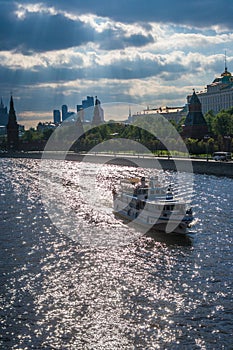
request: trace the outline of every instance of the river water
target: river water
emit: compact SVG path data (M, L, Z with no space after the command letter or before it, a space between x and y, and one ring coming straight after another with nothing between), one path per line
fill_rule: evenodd
M1 311L1 332L0 345L1 349L177 349L233 349L233 309L232 305L233 241L233 213L232 209L233 179L194 175L194 190L192 203L198 222L193 229L192 236L183 239L164 237L157 233L146 236L135 228L128 226L111 213L111 187L118 177L141 175L142 169L109 165L104 165L98 177L99 195L93 206L77 181L81 163L61 161L56 176L48 178L48 187L40 184L40 161L31 159L0 159L1 168L0 179L0 234L1 246L0 265ZM86 177L93 171L94 164L85 165ZM105 244L95 244L101 239ZM171 178L176 175L167 173ZM121 237L128 237L124 242ZM54 161L50 161L51 169ZM144 170L148 176L149 170Z

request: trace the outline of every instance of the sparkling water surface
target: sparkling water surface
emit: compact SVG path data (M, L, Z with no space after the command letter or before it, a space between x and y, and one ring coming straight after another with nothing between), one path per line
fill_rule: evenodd
M194 193L192 204L196 216L199 220L193 229L192 238L169 238L157 233L146 236L114 216L111 207L111 190L118 178L143 174L148 175L153 171L104 164L97 178L98 197L93 206L77 180L81 173L85 173L84 180L91 174L95 165L90 164L81 169L81 163L60 161L60 171L56 172L57 184L51 177L51 186L44 205L42 201L46 196L39 182L40 161L31 159L0 159L1 168L0 179L0 236L1 244L0 267L1 307L0 311L1 325L0 349L173 349L233 349L233 309L232 305L233 239L233 212L232 207L233 179L199 175L194 175ZM95 243L102 239L104 244L90 244L90 238ZM126 236L126 242L117 239ZM166 173L172 178L175 174ZM88 237L87 243L82 237Z

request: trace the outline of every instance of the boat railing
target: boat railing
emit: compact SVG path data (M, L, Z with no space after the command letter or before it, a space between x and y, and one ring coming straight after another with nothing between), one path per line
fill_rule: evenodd
M170 199L182 200L188 203L192 201L193 195L191 190L185 183L181 185L174 182L168 182L164 181L160 184L157 180L153 179L153 182L149 179L146 187L141 187L139 178L128 178L126 179L121 179L119 192L123 193L127 193L127 194L135 197L142 196L147 196L148 199L157 199L160 197ZM170 193L170 195L167 194Z

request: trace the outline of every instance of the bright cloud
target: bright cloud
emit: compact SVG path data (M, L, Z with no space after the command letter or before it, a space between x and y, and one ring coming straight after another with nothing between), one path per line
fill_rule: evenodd
M54 108L60 108L65 102L72 110L87 95L98 95L102 102L129 102L155 106L166 105L183 105L186 101L186 96L194 88L201 89L224 70L224 51L227 50L227 62L229 70L233 70L233 28L232 23L233 5L224 0L220 3L214 0L188 3L182 0L178 2L162 1L148 2L146 7L140 0L111 0L96 2L87 0L77 5L77 1L58 2L53 0L47 0L40 2L26 0L21 4L10 1L0 0L1 9L0 18L0 93L7 102L11 90L16 98L17 108L21 118L25 112L27 124L30 117L39 115L43 118L48 118ZM223 12L224 5L227 10Z

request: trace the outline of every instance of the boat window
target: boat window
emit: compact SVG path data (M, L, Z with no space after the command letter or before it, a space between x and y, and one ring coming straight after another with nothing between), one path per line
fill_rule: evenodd
M152 204L148 204L148 210L153 211L154 207Z
M136 208L136 203L137 203L135 199L132 199L129 204L130 207L132 208Z
M140 204L140 209L144 209L145 206L145 202L141 201Z

